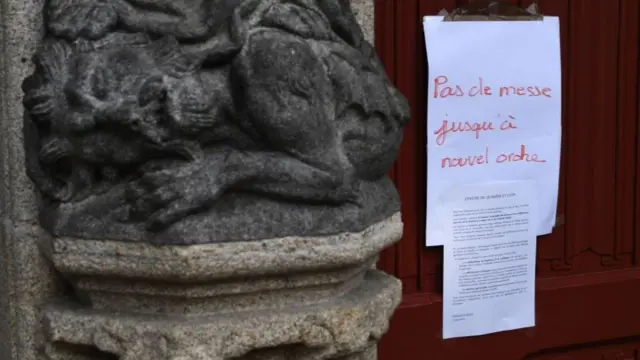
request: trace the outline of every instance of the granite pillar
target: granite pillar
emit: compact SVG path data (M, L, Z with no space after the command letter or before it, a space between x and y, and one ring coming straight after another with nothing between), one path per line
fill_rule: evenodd
M22 103L21 83L33 70L31 59L43 34L42 8L45 0L28 1L2 0L0 4L0 173L2 180L0 187L0 358L15 360L36 360L37 334L40 327L40 306L60 292L61 283L52 266L42 255L35 242L43 233L37 222L38 199L34 188L25 171L22 129L24 109Z
M156 245L145 242L127 242L60 235L48 227L41 211L48 197L27 177L23 125L24 111L22 82L35 71L32 58L47 31L43 18L44 0L23 1L1 0L0 63L0 167L2 178L0 193L0 358L17 360L54 359L194 359L374 359L376 343L386 330L387 322L399 300L400 289L398 281L371 269L379 251L400 239L402 227L398 213L384 214L367 224L360 222L353 231L275 237L271 239L213 243ZM369 42L373 36L373 1L352 0L353 12ZM59 0L54 3L87 4L89 0Z

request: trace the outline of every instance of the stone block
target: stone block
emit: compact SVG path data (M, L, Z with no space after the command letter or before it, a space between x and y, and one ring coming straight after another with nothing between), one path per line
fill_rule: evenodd
M375 262L380 251L399 240L403 231L400 213L369 227L362 232L320 237L291 237L248 242L237 242L187 246L156 246L144 243L92 241L80 239L45 237L41 247L59 271L72 282L79 296L96 309L150 313L191 314L253 310L266 307L286 308L304 305L343 294L361 282L365 272Z
M227 360L271 359L276 360L375 359L372 349L388 328L388 321L401 299L401 283L396 279L371 268L381 250L399 240L402 235L402 221L399 213L360 232L320 237L291 237L258 241L185 246L157 246L145 243L95 241L67 238L43 238L42 248L57 269L73 284L77 295L75 299L52 302L44 310L45 337L47 344L44 351L50 359L81 359L90 350L121 360Z
M61 281L50 262L43 255L37 247L38 239L44 235L42 229L30 222L15 222L5 218L0 223L0 355L5 359L35 360L40 326L40 307L54 296L62 291Z
M46 337L54 347L62 343L82 348L94 348L118 360L232 360L266 359L281 360L309 360L362 358L387 330L389 319L401 299L401 286L398 280L374 270L369 270L360 284L344 294L321 303L278 310L267 309L179 318L175 317L128 315L123 312L109 312L83 309L63 304L53 304L46 308L44 319ZM59 359L52 355L51 360Z

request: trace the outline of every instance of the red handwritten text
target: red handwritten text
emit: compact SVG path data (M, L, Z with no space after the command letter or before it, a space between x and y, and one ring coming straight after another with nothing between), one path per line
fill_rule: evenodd
M481 77L479 77L479 84L470 88L470 90L468 94L470 97L481 96L490 96L492 95L492 91L490 87L484 85L484 79Z
M444 168L465 167L469 166L470 167L477 165L483 165L488 164L489 156L489 150L487 146L484 154L477 155L457 158L446 157L441 160L441 167Z
M500 126L500 130L506 131L507 130L513 129L517 129L516 125L511 121L510 120L506 120L502 122ZM515 120L516 119L512 116L510 115L508 116L511 120Z
M490 96L494 95L491 86L487 85L484 77L478 77L478 81L475 85L468 87L458 84L449 84L449 78L444 75L440 75L433 79L433 98L438 99L442 99L450 97L477 97ZM512 85L501 85L497 94L494 94L503 97L515 96L522 97L541 97L552 98L552 89L548 87L543 87L535 85L516 86Z
M497 157L496 162L499 163L524 162L530 162L543 163L547 160L538 159L538 154L531 154L527 153L526 149L526 145L522 144L520 148L520 152L516 153L501 154Z
M499 93L500 97L511 96L520 96L537 97L544 96L551 99L551 89L546 87L541 89L540 87L536 86L517 87L511 86L504 86L500 88Z
M475 134L475 138L478 139L481 133L491 131L498 129L501 131L506 131L518 128L513 122L515 119L513 116L509 115L509 120L503 120L497 129L493 121L474 122L466 121L455 121L443 120L441 126L433 133L436 137L436 145L444 145L447 139L448 134L453 133L458 133L471 132Z
M464 92L463 88L459 86L455 86L455 88L446 85L448 82L448 77L444 76L439 76L434 79L434 98L444 98L453 96L460 97L464 96Z
M441 168L456 168L473 167L477 165L486 165L491 164L488 145L485 149L484 153L462 157L445 157L441 159ZM546 163L546 160L540 159L538 154L534 153L529 153L526 148L524 144L520 146L520 152L504 153L498 155L495 159L495 163L499 164L523 162L532 163Z

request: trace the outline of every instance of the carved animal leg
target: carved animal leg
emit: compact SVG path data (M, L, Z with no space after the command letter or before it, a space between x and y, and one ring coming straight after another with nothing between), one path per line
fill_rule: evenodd
M221 174L225 187L248 190L293 200L337 204L356 200L357 195L353 183L345 181L335 175L312 166L286 154L271 152L244 152L234 151L226 160L224 170Z
M308 43L302 39L278 30L264 29L254 32L232 66L232 81L236 86L235 98L239 113L244 113L245 124L240 124L247 129L247 133L252 133L269 148L279 150L302 163L324 172L331 177L334 183L347 186L352 179L351 167L342 146L339 132L335 122L335 101L331 83L319 58Z
M241 189L284 198L295 201L337 204L351 201L355 202L356 192L344 184L353 184L338 180L335 175L309 165L284 153L264 152L243 152L233 149L209 149L202 160L180 164L170 162L150 163L146 165L142 176L130 186L127 192L128 200L131 205L128 217L135 220L146 219L148 230L158 231L187 216L211 207L219 197L228 189Z

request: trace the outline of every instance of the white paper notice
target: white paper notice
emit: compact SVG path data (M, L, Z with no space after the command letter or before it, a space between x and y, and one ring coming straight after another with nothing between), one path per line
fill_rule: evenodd
M520 181L457 186L447 198L445 218L445 232L448 242L444 247L443 339L478 335L535 326L535 264L536 236L533 224L537 210L536 187L532 181Z
M543 21L483 21L443 22L441 16L426 17L424 23L428 62L427 123L427 197L426 246L443 245L443 197L455 185L496 181L535 180L540 207L539 217L534 219L537 235L550 234L555 223L558 191L561 138L561 68L558 17L545 17Z

